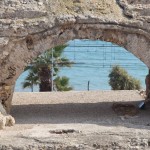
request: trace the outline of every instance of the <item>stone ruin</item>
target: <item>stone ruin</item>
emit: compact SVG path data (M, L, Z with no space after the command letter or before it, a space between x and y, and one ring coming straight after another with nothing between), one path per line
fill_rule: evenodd
M101 40L115 43L131 52L150 68L150 0L54 0L0 0L0 126L10 125L14 125L14 119L8 115L10 111L15 82L26 66L31 63L31 61L43 52L57 45L63 44L70 40L77 39L84 39Z

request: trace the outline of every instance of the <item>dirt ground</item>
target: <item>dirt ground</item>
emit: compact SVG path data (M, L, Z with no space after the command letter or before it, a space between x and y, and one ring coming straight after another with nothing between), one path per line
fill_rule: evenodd
M93 150L97 149L108 150L150 150L150 106L147 106L145 110L138 110L138 104L144 99L140 96L138 91L97 91L77 92L71 91L73 92L64 92L42 93L15 93L13 99L13 106L11 111L11 115L16 118L16 125L12 127L8 127L5 129L0 131L0 150L28 150L38 150L36 149L45 150ZM133 104L137 110L137 114L131 115L129 111L125 114L116 114L112 108L114 103L127 105L128 104Z

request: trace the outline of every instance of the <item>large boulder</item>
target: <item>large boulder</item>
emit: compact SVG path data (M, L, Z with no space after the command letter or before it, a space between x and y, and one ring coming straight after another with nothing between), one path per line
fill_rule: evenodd
M13 126L15 124L15 120L12 116L7 114L1 103L0 104L0 129L3 129L7 126Z

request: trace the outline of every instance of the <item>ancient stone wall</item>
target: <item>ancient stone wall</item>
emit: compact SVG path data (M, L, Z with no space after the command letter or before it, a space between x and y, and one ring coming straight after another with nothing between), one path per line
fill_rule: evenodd
M1 0L0 3L0 101L5 109L9 112L11 104L11 101L15 83L16 80L23 71L24 68L35 58L40 54L48 49L73 39L96 39L113 42L125 48L132 53L142 61L150 68L150 0L77 0L8 0Z

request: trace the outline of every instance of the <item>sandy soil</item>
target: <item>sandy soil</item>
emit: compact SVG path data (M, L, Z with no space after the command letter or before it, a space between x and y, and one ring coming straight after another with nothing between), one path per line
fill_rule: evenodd
M93 91L88 92L68 92L46 93L15 93L13 99L13 105L11 115L15 117L16 121L16 125L13 127L8 127L4 130L0 130L0 149L4 150L5 149L33 149L66 150L78 150L83 149L88 150L101 149L112 150L116 149L121 150L134 150L141 149L145 150L150 149L150 107L147 106L146 110L138 110L138 114L134 116L127 115L123 116L117 115L112 109L113 102L114 103L133 104L136 108L143 99L140 95L138 91Z

